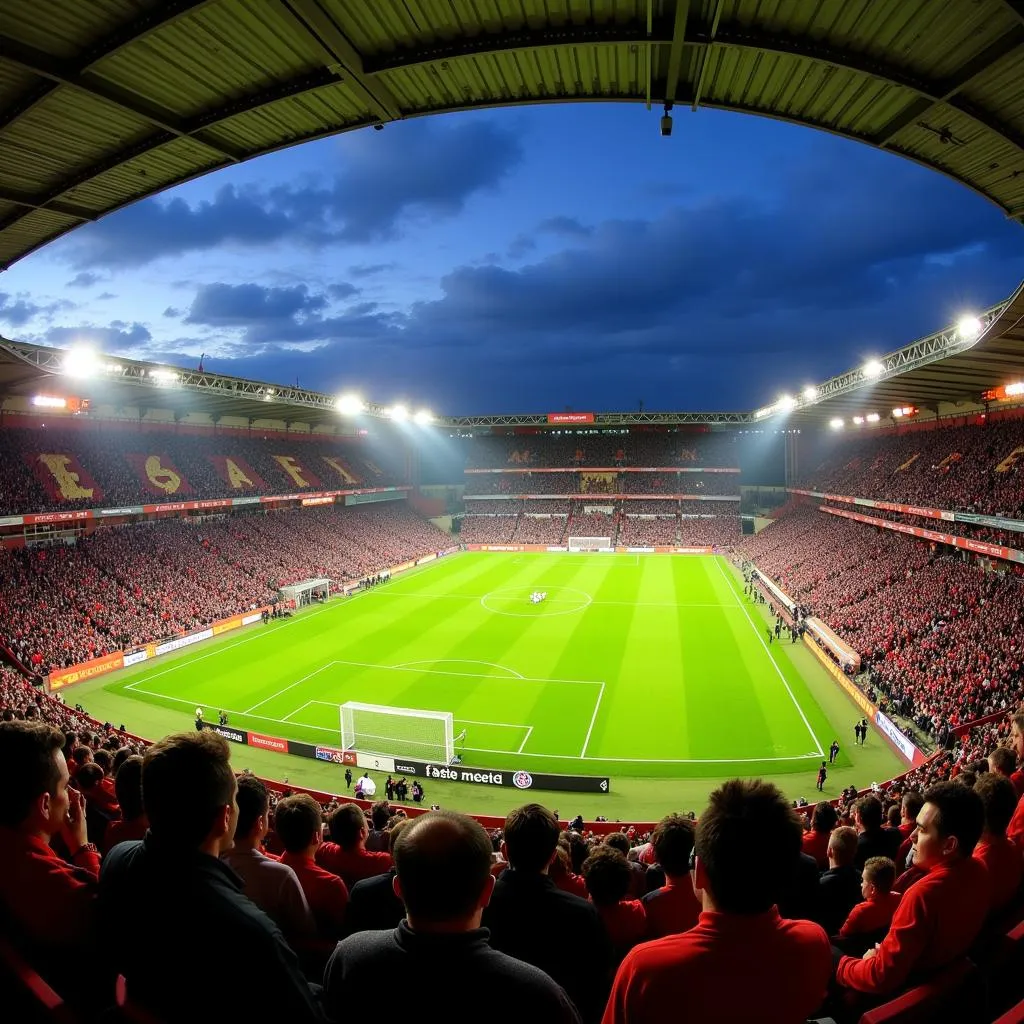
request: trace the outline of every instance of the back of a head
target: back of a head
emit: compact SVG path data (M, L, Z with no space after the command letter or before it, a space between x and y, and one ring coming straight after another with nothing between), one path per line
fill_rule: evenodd
M981 800L984 810L984 831L994 836L1005 836L1008 827L1018 804L1017 793L1012 783L1006 776L993 772L986 772L979 778L974 787L975 792Z
M236 834L240 837L248 837L253 831L260 817L266 815L269 807L269 795L266 785L257 777L246 774L238 778L237 802L239 807Z
M829 801L821 801L816 804L812 813L811 824L814 832L829 835L838 823L838 813Z
M620 850L608 844L602 844L594 849L586 859L582 868L587 890L594 904L600 906L611 906L625 898L629 890L632 873L628 860Z
M153 835L166 844L188 848L198 847L209 834L218 812L233 801L236 783L230 764L230 753L227 741L211 730L171 734L147 749L143 759L142 778L143 804Z
M1016 771L1017 763L1016 753L1008 747L1002 746L993 749L988 758L988 762L992 770L1006 776L1010 776Z
M388 837L389 851L393 856L396 843L402 832L406 828L412 823L409 818L401 818L392 823L388 833Z
M514 869L529 873L542 872L550 862L556 848L560 831L559 825L552 812L540 804L528 804L512 811L505 820L504 837L509 863Z
M143 758L138 755L131 755L123 761L117 771L114 783L115 793L124 820L129 821L140 817L143 813L142 788L142 778Z
M919 790L913 790L904 794L901 801L903 815L906 820L914 822L923 806L924 800L923 796Z
M487 833L477 821L463 814L441 810L420 816L402 828L393 848L394 861L403 901L410 917L422 922L445 923L466 918L478 908L485 887L490 879L491 843Z
M789 886L799 861L803 831L799 818L775 785L760 780L731 780L712 793L709 805L697 822L695 849L706 873L712 898L717 909L728 913L755 914L769 910Z
M44 793L55 794L61 775L56 755L64 746L64 735L53 727L37 722L12 721L0 723L0 775L4 780L4 794L0 804L0 826L16 827L30 815L34 801Z
M883 806L880 800L875 795L868 795L856 800L854 808L862 826L867 830L873 830L881 827L883 819Z
M936 827L939 835L945 838L954 836L957 841L957 851L961 857L970 857L983 831L985 816L985 810L980 796L971 789L954 782L940 782L930 787L924 794L925 803L934 806L937 812Z
M838 868L852 864L856 856L858 845L858 836L856 830L850 826L842 826L833 830L829 840L828 851L830 856Z
M682 877L688 873L690 855L693 849L695 833L694 823L681 814L669 814L661 819L654 831L652 840L655 859L668 877Z
M384 830L391 815L391 810L389 802L385 800L374 802L371 807L370 818L374 830L380 831Z
M888 857L870 857L865 863L863 871L864 880L870 882L881 892L890 892L895 882L896 876L896 868L894 862Z
M328 821L328 829L331 840L345 849L352 849L358 842L363 830L366 826L365 816L361 808L356 804L349 803L340 805L330 815Z
M322 822L322 812L320 806L310 794L300 793L283 799L276 805L274 815L274 826L276 834L288 853L299 853L308 848L320 831Z
M623 831L609 833L604 839L603 844L608 846L627 856L631 848L631 844L627 835Z
M76 777L76 781L82 793L87 794L100 785L104 777L103 769L97 763L88 763L81 768Z

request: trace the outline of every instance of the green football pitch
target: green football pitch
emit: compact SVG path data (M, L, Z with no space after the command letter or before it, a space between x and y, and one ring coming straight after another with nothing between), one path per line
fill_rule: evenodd
M737 775L800 776L799 793L813 798L813 775L834 736L845 748L831 775L829 791L864 754L848 750L858 712L801 645L768 641L764 611L743 596L742 581L724 558L700 556L465 553L424 566L375 589L305 611L290 620L254 626L92 684L87 709L149 735L190 727L194 707L227 711L231 725L273 736L332 746L340 745L340 704L351 701L452 713L464 764L543 773L609 775L614 790L628 780L706 780ZM887 750L874 749L860 767L879 778L903 767ZM244 750L274 758L294 781L305 781L297 758ZM422 750L394 749L396 755L424 759ZM529 602L533 591L547 592L544 603ZM472 807L475 798L467 793L455 803ZM327 788L320 773L308 783ZM601 796L586 802L600 808Z

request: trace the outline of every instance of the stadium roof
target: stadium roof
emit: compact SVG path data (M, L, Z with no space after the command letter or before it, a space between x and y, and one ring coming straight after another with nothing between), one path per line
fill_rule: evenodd
M257 0L3 0L0 27L0 270L72 228L175 184L279 148L338 133L436 112L528 103L599 100L723 108L810 125L890 150L953 177L999 205L1010 217L1024 221L1024 0L583 0L523 4L522 0Z
M925 415L949 415L959 408L982 408L982 392L1024 380L1024 283L1006 300L984 312L977 320L977 333L967 334L954 324L878 359L874 376L861 365L816 386L814 398L796 397L787 418L800 425L822 425L831 418L876 412L885 420L896 406L916 405ZM170 409L181 415L191 412L306 423L333 427L339 425L338 396L317 391L116 357L101 356L85 380L78 381L67 373L66 351L0 338L0 404L6 396L28 396L47 391L123 406ZM595 412L594 426L691 423L733 425L777 424L781 410L775 405L748 412ZM546 413L436 417L436 422L448 428L549 425ZM364 414L380 419L390 419L388 407L367 401Z

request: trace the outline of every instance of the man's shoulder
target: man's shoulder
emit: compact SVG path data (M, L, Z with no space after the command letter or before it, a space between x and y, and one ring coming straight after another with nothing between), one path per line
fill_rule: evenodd
M102 859L100 876L101 880L112 878L142 867L146 862L146 852L144 840L130 840L118 844L111 848Z
M830 942L827 934L821 926L813 922L805 920L779 919L776 935L783 941L788 941L795 945L806 947L820 946L826 949L830 949Z

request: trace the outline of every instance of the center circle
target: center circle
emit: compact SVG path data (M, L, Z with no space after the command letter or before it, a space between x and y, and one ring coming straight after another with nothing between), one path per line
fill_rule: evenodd
M482 607L495 614L517 617L531 617L565 615L580 612L592 603L592 596L584 591L573 588L560 586L550 587L545 591L539 586L527 587L504 587L491 591L479 599ZM529 597L539 590L547 594L545 600L537 604L532 604Z

